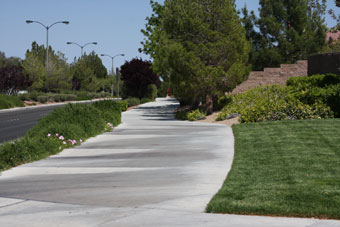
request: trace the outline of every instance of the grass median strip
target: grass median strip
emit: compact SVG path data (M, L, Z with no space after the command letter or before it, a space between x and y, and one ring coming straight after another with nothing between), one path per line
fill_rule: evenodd
M23 138L15 141L5 143L0 145L0 171L22 164L42 159L59 152L63 149L76 145L88 138L95 136L105 131L110 130L121 122L121 107L119 103L108 100L103 101L99 101L92 104L68 104L65 106L57 109L42 119L31 129L27 133Z
M310 217L340 219L340 119L321 120L283 121L236 125L232 127L235 135L235 155L232 168L220 191L216 194L207 206L207 212L255 215Z

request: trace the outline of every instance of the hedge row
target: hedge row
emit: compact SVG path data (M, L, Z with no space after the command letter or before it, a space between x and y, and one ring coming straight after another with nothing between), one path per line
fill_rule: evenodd
M31 129L27 133L23 138L12 142L3 143L0 147L0 170L4 170L21 164L42 159L59 152L63 149L69 147L76 145L89 138L99 134L107 130L112 130L112 127L118 125L121 121L121 107L117 102L107 100L103 101L99 101L92 104L69 104L63 107L57 109L41 120Z
M34 101L38 102L45 103L49 101L53 102L74 101L88 100L101 98L110 97L110 94L106 92L96 93L90 93L81 91L73 92L74 93L69 92L61 94L47 93L43 93L35 92L24 94L20 94L18 97L23 101Z

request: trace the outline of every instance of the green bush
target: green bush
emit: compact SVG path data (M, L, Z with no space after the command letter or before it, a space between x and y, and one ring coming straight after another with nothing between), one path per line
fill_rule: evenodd
M117 102L120 106L121 111L123 112L127 110L129 106L128 105L128 101L126 100L120 100L122 101L117 101Z
M144 97L147 98L152 99L150 100L155 100L157 96L157 86L154 84L149 84L147 87L146 92Z
M16 107L24 107L24 102L17 97L16 96L0 95L0 109L6 109Z
M340 82L340 76L335 74L327 74L325 75L317 75L309 76L297 77L289 78L286 83L286 85L292 87L297 90L303 90L308 89L312 87L319 87L321 88L333 85L339 84Z
M155 101L149 98L142 98L140 102L142 104L150 102L151 102Z
M227 119L229 115L237 113L241 115L240 120L242 122L256 122L267 121L284 120L307 119L316 119L333 117L333 113L330 108L321 102L317 102L312 105L305 104L300 101L291 95L288 88L275 85L262 87L249 90L247 92L233 96L232 102L226 105L218 116L218 120L222 120Z
M230 95L224 95L224 96L217 98L219 99L215 102L214 103L214 111L219 111L223 109L223 107L224 107L228 104L232 102L232 96Z
M113 101L105 100L107 101L99 101L92 104L69 104L63 107L57 109L42 119L31 129L27 133L23 138L13 142L4 143L0 147L0 171L17 165L37 160L48 157L50 155L58 153L64 148L79 144L81 141L99 134L115 125L120 124L120 108L119 104Z
M29 101L29 94L27 93L25 94L19 94L18 97L20 100L25 101Z
M175 118L179 120L184 120L195 121L203 119L206 117L206 113L201 112L199 109L193 110L187 109L185 110L177 111L175 114Z
M187 116L189 121L195 121L200 120L205 118L206 114L202 112L198 109L194 110L190 112L189 112Z
M139 105L140 103L140 99L139 98L131 97L125 100L129 103L128 104L129 107Z
M45 96L39 96L37 97L37 101L41 103L46 103L49 99L49 97L44 95Z
M295 98L299 100L303 103L310 105L314 105L316 103L323 103L331 108L334 113L335 117L340 117L340 76L332 74L328 74L326 75L316 75L309 77L302 77L292 78L287 81L287 84L291 94Z

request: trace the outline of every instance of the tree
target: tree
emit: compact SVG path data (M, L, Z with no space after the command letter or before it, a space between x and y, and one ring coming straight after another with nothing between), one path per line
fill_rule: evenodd
M88 55L84 54L81 58L80 60L85 62L86 66L92 69L94 74L97 78L106 78L107 76L107 70L103 64L101 58L93 51Z
M152 63L141 59L135 58L130 61L126 61L124 65L122 65L120 71L121 75L121 79L123 83L124 96L129 97L129 96L133 97L144 98L147 92L148 85L154 84L159 88L160 84L159 76L152 71L151 66L152 68Z
M191 103L191 105L195 105L202 101L205 105L208 112L212 112L213 108L213 99L224 94L225 92L230 91L247 77L248 69L246 65L249 53L249 44L245 36L245 31L241 24L235 8L235 4L233 0L166 0L163 6L155 2L151 1L154 13L151 17L147 18L148 22L146 26L146 30L141 31L146 35L146 39L143 43L144 47L142 50L145 53L150 54L154 61L153 68L157 73L170 77L172 90L177 98L183 103Z
M1 93L5 93L9 95L16 94L19 90L24 89L25 89L31 85L28 75L24 73L24 70L22 66L14 65L8 65L0 68L0 91Z
M66 61L67 61L63 53L59 52L55 52L49 45L49 63L48 72L46 72L46 48L42 45L38 45L35 41L32 44L31 50L27 50L25 56L26 57L23 62L23 66L26 72L29 76L31 81L32 81L32 85L30 89L34 90L60 92L61 90L70 89L71 87L71 78L69 72L69 66Z
M95 52L92 52L88 55L84 54L71 68L72 82L72 90L85 90L94 92L102 88L104 83L107 83L103 81L107 79L107 71L100 58Z
M324 18L326 7L326 0L289 0L285 1L269 0L260 0L260 17L257 19L253 11L249 16L246 7L242 10L243 14L243 24L247 30L247 38L252 42L253 50L250 59L254 70L261 70L265 67L274 67L278 66L282 63L293 63L298 60L307 59L310 54L316 53L321 51L325 44L325 38L326 28L324 24Z

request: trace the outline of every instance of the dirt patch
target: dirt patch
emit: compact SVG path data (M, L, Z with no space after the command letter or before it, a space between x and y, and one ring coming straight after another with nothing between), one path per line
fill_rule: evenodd
M212 114L207 116L205 119L197 121L198 122L213 123L217 124L221 124L229 126L231 126L235 124L240 124L239 119L239 117L237 117L230 119L222 121L216 121L216 119L218 115L221 112L215 112Z

